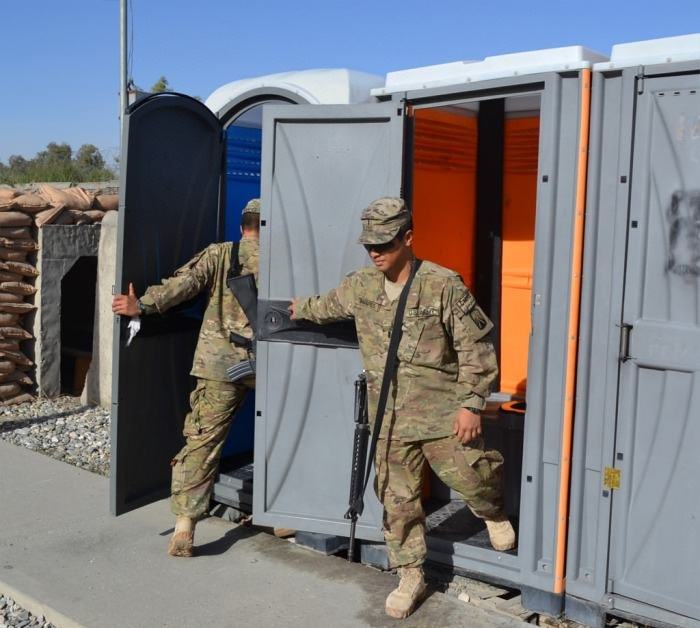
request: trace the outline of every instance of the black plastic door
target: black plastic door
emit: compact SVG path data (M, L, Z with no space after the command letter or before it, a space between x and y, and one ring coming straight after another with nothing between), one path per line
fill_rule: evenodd
M125 117L123 133L120 190L120 209L115 290L125 294L131 281L140 296L146 288L169 276L197 252L218 239L220 228L220 181L223 151L223 134L218 119L200 102L190 97L176 94L158 94L134 105ZM142 328L130 346L126 346L128 320L115 320L112 410L111 510L116 515L138 507L167 494L170 478L170 460L182 445L182 425L194 381L189 375L201 319L202 303L195 300L181 305L165 314L142 318Z

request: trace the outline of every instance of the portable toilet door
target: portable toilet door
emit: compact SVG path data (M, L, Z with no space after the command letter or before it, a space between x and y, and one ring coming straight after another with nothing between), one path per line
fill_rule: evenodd
M120 189L120 213L118 227L116 292L126 293L131 282L139 296L149 286L168 276L200 250L221 238L221 167L224 146L221 125L211 111L200 102L188 96L167 93L148 97L132 105L124 116ZM112 423L111 428L112 466L110 481L110 507L113 514L120 514L165 496L169 491L170 461L181 445L181 425L188 408L188 396L193 387L189 374L201 320L202 301L194 300L175 308L166 314L142 318L139 335L126 347L128 317L115 317L114 336Z
M582 299L581 339L567 583L566 616L594 626L604 626L606 613L664 625L700 626L700 493L697 486L700 468L697 451L700 440L700 127L700 34L614 46L610 62L595 65L584 292Z
M578 293L571 280L581 276L573 252L582 242L590 66L604 57L577 47L415 69L389 75L386 86L372 92L383 102L355 107L267 108L263 154L260 313L256 420L254 522L347 537L349 527L343 516L347 506L353 430L353 382L361 369L360 357L343 329L293 323L285 313L289 298L322 293L339 284L345 274L369 263L357 241L360 211L375 197L406 195L413 208L417 254L456 269L473 278L477 297L500 326L515 327L515 336L500 335L500 353L508 362L500 391L493 396L484 420L487 438L511 451L507 507L520 535L518 550L501 554L490 549L483 525L444 486L434 485L424 504L428 512L429 559L518 586L528 608L558 613L563 604L567 471L567 445L572 416L575 345L571 343L571 313L577 313ZM367 509L356 530L360 539L381 540L381 508L373 494L366 495ZM529 323L513 326L503 305L507 301ZM425 190L434 189L437 208Z

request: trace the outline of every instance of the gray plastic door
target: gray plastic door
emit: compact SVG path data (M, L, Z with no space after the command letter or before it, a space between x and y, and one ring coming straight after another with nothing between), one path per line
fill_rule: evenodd
M132 281L139 296L146 288L169 276L197 252L217 239L219 231L219 187L223 150L223 134L218 120L203 104L188 96L165 94L151 97L136 104L125 117L121 169L116 291L124 293ZM162 316L155 315L142 318L142 328L130 346L126 346L127 320L115 321L113 376L111 509L114 514L120 514L167 494L170 481L170 460L183 444L181 433L183 420L188 408L188 397L195 384L189 373L203 310L202 303L195 300L181 305Z
M254 521L259 524L347 536L349 527L343 516L347 509L353 436L353 384L362 368L358 350L353 347L352 334L342 329L305 328L276 333L265 321L286 326L281 314L271 315L270 304L277 304L281 313L291 297L320 294L338 285L347 273L370 262L358 242L361 210L374 198L401 194L403 111L390 103L348 106L326 106L266 107L263 131L262 214L259 322L263 339L258 342L255 443ZM381 508L370 486L367 491L365 512L357 527L357 538L381 540Z
M635 130L623 323L631 325L628 359L622 361L615 465L621 472L620 489L613 491L609 579L612 592L700 620L700 493L698 489L700 428L700 76L696 75L644 79L644 92L638 96Z

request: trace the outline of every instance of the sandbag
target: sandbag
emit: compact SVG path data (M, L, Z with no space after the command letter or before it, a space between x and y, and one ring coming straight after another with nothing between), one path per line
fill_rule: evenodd
M20 303L24 301L24 296L20 294L5 292L0 292L0 303Z
M23 403L32 402L35 398L31 395L26 393L22 393L16 397L9 399L4 400L4 405L17 405Z
M40 194L53 205L63 204L66 208L80 210L85 210L90 209L93 200L82 187L73 187L65 189L59 189L49 185L42 185L40 188Z
M19 351L20 341L19 339L0 339L0 350Z
M19 250L9 249L5 247L0 247L0 260L11 261L25 262L26 260L27 252Z
M32 218L26 214L18 211L0 211L0 228L13 227L20 227L32 225Z
M28 358L20 351L14 351L2 350L0 353L0 360L8 360L14 363L18 366L23 366L27 367L33 365L33 362Z
M11 382L15 382L19 384L30 386L34 384L33 380L24 372L15 370L14 372L2 375L0 375L0 382L7 383Z
M39 249L38 244L34 241L30 239L15 239L0 237L0 246L12 249L26 251L35 251Z
M0 270L0 282L7 281L22 281L22 275L21 275Z
M37 277L39 273L38 269L32 265L24 262L13 261L11 260L5 260L4 263L4 267L7 271L29 277Z
M36 292L36 288L33 286L24 282L2 282L0 285L0 291L23 295L31 295Z
M66 209L65 204L59 204L54 207L45 210L38 213L34 216L35 223L37 227L40 227L48 224L52 224ZM2 217L0 212L0 222Z
M19 315L15 314L11 314L3 312L0 312L0 327L11 327L16 326L19 321Z
M13 372L16 370L16 366L14 362L8 360L4 360L0 359L0 374L8 374Z
M31 238L31 233L30 228L26 227L7 227L5 228L0 228L0 237L18 239L27 239Z
M15 382L9 383L0 383L0 399L6 399L16 397L22 390L20 384Z
M105 212L110 211L118 211L119 197L117 194L105 194L96 196L93 203L94 208Z
M13 199L14 206L21 211L32 214L48 208L52 205L42 197L36 194L26 193L28 194L23 194Z
M11 313L20 315L24 315L29 313L36 309L35 305L29 303L19 302L21 303L4 302L0 302L0 312Z
M11 324L9 325L4 325L0 326L0 338L5 339L9 339L28 340L32 338L32 334L23 328L16 325Z
M13 188L4 187L0 187L0 204L4 202L4 201L8 201L15 198L21 194L19 191Z
M92 222L101 222L104 217L106 212L99 210L92 209L94 210L89 210L84 212L85 216L89 217Z

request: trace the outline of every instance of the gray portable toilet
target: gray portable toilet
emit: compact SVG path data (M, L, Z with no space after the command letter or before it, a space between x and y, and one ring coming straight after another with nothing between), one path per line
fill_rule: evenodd
M590 625L603 626L606 612L645 623L681 626L700 626L700 493L696 484L700 473L700 277L700 34L614 46L610 61L594 67L592 122L583 292L567 574L566 616Z
M369 89L382 83L381 77L340 69L293 72L235 82L218 89L204 104L189 96L169 93L154 95L134 103L125 116L122 143L117 263L115 290L124 293L133 281L137 294L169 275L208 244L236 236L243 198L230 198L238 186L260 185L249 162L242 177L231 171L230 129L255 130L260 127L260 110L264 103L351 103L369 99ZM115 320L113 369L111 511L117 515L169 494L170 460L182 445L182 426L194 380L189 375L203 309L201 301L187 302L162 316L144 317L141 331L127 348L126 320ZM246 149L252 165L260 151L260 140ZM249 189L249 197L258 195Z
M605 57L578 47L491 57L479 62L460 62L390 73L384 86L373 91L379 102L356 106L266 107L264 114L261 257L255 459L254 523L345 536L353 425L353 382L362 368L351 325L317 326L290 322L285 308L290 297L321 293L337 285L345 274L369 262L357 240L361 208L376 197L406 195L414 213L417 254L460 270L502 332L496 339L504 371L485 417L487 439L506 450L508 513L519 528L519 550L503 554L490 549L483 526L446 488L433 481L426 490L430 559L466 572L513 584L523 591L523 603L530 608L556 613L562 610L570 432L573 411L576 332L570 333L572 318L577 323L580 272L576 253L582 246L590 68ZM381 506L370 494L357 530L359 539L381 541Z

